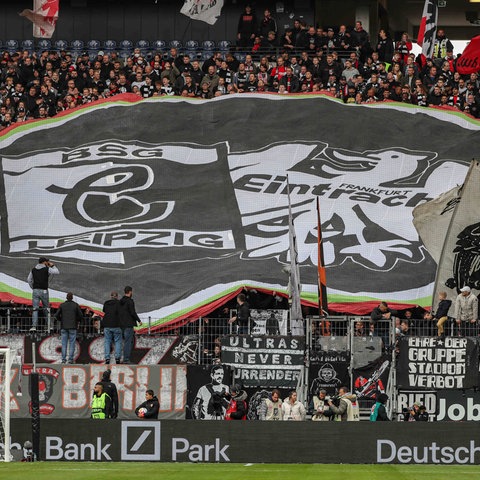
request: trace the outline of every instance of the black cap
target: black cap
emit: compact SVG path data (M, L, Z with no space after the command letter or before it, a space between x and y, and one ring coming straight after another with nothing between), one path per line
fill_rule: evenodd
M237 383L237 384L232 385L231 390L232 393L237 393L241 391L241 385Z

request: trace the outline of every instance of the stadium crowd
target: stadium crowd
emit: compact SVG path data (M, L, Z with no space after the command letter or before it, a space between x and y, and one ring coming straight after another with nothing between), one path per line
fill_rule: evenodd
M265 10L262 18L258 19L248 5L239 20L236 44L225 51L213 51L207 59L204 53L171 48L166 51L147 51L135 48L129 56L121 57L116 51L81 52L76 56L67 50L34 52L29 51L3 52L0 59L0 130L33 118L50 118L63 111L123 93L132 93L144 98L156 96L178 96L207 99L228 94L260 92L283 94L308 93L323 93L341 99L346 103L366 103L394 101L426 107L433 106L460 110L480 119L480 80L477 72L465 77L457 72L453 46L442 30L438 30L433 58L411 54L412 44L407 32L395 43L384 29L380 29L376 41L364 30L359 20L351 30L344 25L334 28L316 28L299 19L281 35L269 10Z

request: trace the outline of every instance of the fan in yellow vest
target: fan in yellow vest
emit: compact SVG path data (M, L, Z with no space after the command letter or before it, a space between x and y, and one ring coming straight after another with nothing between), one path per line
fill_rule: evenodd
M91 408L91 418L96 419L101 419L110 418L112 403L111 399L109 395L103 391L103 383L97 382L94 388L94 394L92 399Z

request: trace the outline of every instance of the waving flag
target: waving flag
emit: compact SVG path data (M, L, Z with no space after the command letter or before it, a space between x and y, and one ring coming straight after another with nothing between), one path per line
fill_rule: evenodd
M461 55L457 62L457 71L463 75L467 75L478 72L480 69L480 34L471 39L471 40Z
M59 12L59 0L34 0L33 10L25 9L19 14L29 19L33 24L33 36L36 38L51 38L54 32Z
M422 46L422 54L428 58L433 56L434 47L436 35L438 15L438 4L437 0L425 0L422 18L420 25L417 41L418 45Z
M225 0L186 0L180 12L192 19L205 22L211 25L215 24L221 13L221 10Z

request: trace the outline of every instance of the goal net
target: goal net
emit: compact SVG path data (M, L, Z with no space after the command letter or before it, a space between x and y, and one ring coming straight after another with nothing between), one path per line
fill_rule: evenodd
M5 461L7 462L11 460L10 449L10 383L12 359L11 350L8 348L0 348L0 461Z

